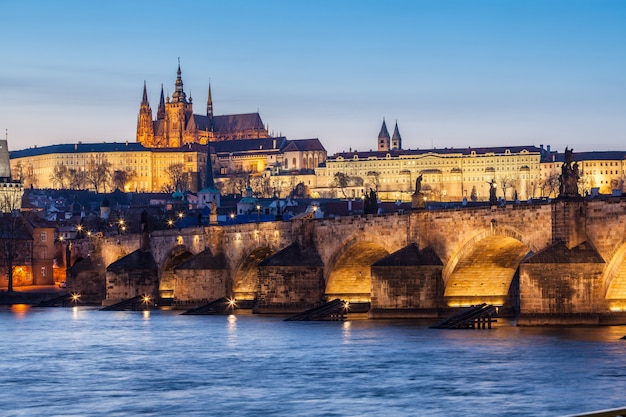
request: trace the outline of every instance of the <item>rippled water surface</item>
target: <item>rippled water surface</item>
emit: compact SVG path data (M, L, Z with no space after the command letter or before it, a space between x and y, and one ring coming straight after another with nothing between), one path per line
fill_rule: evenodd
M107 312L84 308L53 309L0 307L0 414L8 416L449 416L557 416L593 410L626 406L626 348L626 327L580 328L520 328L502 325L492 330L432 330L426 322L407 321L285 322L280 318L261 316L182 316L177 312Z

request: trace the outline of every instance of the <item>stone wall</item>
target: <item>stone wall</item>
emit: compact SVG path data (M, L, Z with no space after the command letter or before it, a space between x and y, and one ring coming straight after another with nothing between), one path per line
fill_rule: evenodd
M369 317L374 318L400 317L407 318L436 318L443 298L442 266L430 265L426 266L371 266L372 286L371 307Z
M319 266L259 266L259 279L258 302L254 312L267 312L298 313L324 301L324 289L323 268Z
M230 270L218 270L212 269L210 270L177 270L173 277L173 293L176 297L175 304L179 306L184 305L191 307L201 305L225 297L231 297Z

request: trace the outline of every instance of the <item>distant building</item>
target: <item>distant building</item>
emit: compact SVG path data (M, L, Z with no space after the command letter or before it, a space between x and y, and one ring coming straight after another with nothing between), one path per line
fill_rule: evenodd
M153 119L152 110L147 97L147 88L145 83L137 121L136 141L150 148L176 148L188 143L197 143L204 144L216 141L239 139L267 138L269 135L258 113L226 115L214 115L211 88L209 84L206 114L194 114L192 98L187 96L183 89L183 83L179 62L174 92L171 97L165 98L162 85L159 105L157 110L156 119Z
M540 169L542 150L534 146L519 146L480 148L402 149L402 140L396 123L393 136L389 136L384 120L378 138L378 151L352 151L339 153L327 158L326 162L316 169L317 184L311 195L322 197L361 198L371 189L377 191L379 199L390 201L409 201L415 190L416 179L422 175L422 191L429 201L460 201L464 198L486 201L489 196L489 182L494 179L499 186L498 196L510 200L516 197L522 200L539 195Z
M207 163L207 145L192 143L176 148L148 148L139 143L81 143L44 146L10 152L14 178L19 178L21 172L29 172L23 177L26 187L45 189L88 189L100 192L109 192L116 188L126 192L160 192L172 184L167 172L177 164L188 179L187 189L197 193L207 186L207 166L211 167L214 173L215 188L245 177L246 181L239 193L245 189L248 177L264 178L267 172L272 176L267 185L273 189L266 190L269 197L276 187L283 196L298 183L306 181L298 177L307 175L307 186L314 186L314 167L326 160L326 151L318 139L290 140L282 137L211 142L211 164ZM94 166L100 163L108 164L109 176L103 179L97 191L93 181Z
M601 194L611 194L615 192L621 192L626 190L626 151L594 151L590 152L574 152L574 162L578 164L580 174L579 185L579 193L583 196L592 194L593 190ZM544 195L554 197L558 195L558 181L564 161L564 152L551 152L548 146L548 151L541 165L541 176L545 186Z
M24 189L19 172L16 179L12 179L12 174L9 155L7 138L6 135L4 140L0 140L0 213L7 213L21 208L22 197L24 193Z

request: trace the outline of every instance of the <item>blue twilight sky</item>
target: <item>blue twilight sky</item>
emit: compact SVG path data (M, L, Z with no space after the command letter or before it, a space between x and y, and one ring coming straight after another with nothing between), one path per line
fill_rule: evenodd
M152 108L156 114L161 83L172 94L179 56L185 91L193 96L195 113L205 113L209 80L212 86L215 114L259 112L270 130L293 139L319 137L330 154L349 149L368 150L376 147L376 139L384 117L391 132L397 119L405 148L466 147L549 144L561 151L566 145L578 150L626 150L626 0L436 0L372 1L364 0L204 1L64 1L0 0L0 130L8 129L9 149L64 143L135 140L136 120L145 79Z

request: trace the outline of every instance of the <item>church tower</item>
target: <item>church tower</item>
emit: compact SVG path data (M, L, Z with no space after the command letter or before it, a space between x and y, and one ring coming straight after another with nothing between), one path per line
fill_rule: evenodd
M189 120L193 113L191 102L187 100L186 95L183 89L183 84L180 66L180 60L178 64L177 77L175 84L175 89L171 99L166 104L166 124L167 146L172 147L180 147L184 142L184 134Z
M153 146L154 134L152 116L152 111L148 101L146 83L144 80L143 96L140 107L137 124L137 132L136 134L138 142L147 147Z
M389 151L390 147L390 136L387 129L386 124L384 118L383 120L382 126L378 137L378 151Z
M210 143L207 143L206 168L204 186L204 188L197 193L199 202L199 207L206 207L204 206L212 207L213 203L215 203L216 207L220 207L220 192L215 186L211 157L211 147Z
M398 150L402 149L402 139L399 132L397 121L396 120L394 131L391 140L391 149L394 150Z
M164 95L163 84L161 84L161 90L159 106L157 112L157 120L164 120L165 118L165 102Z

